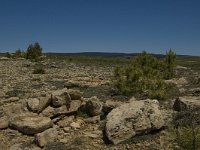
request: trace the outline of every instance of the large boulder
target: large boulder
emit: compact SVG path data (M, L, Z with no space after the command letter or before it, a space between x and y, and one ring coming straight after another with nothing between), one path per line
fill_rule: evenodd
M126 140L136 135L147 133L153 130L156 130L161 128L164 126L164 122L163 117L159 109L159 102L156 100L152 100L146 99L148 100L136 101L131 101L128 103L123 104L120 106L114 109L107 115L106 122L105 132L107 137L113 144L117 144Z
M61 106L70 104L71 100L70 95L69 96L67 88L63 88L65 89L54 91L51 95L51 101L53 106L55 107L59 107Z
M53 124L50 118L46 117L42 117L37 115L38 114L30 113L23 113L25 114L21 114L17 115L10 120L9 125L10 127L15 129L23 133L23 134L27 134L30 135L42 132L47 129L53 126Z
M37 144L39 147L43 147L50 143L54 142L56 141L58 136L58 132L56 128L51 128L49 129L48 129L41 133L39 133L35 135L35 140Z

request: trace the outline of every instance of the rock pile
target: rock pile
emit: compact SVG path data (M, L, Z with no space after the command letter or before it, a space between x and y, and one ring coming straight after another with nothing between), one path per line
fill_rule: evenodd
M56 140L58 135L58 132L56 128L56 124L61 127L65 127L70 126L75 129L76 128L80 128L80 125L74 121L74 116L80 107L82 103L82 93L77 90L69 90L65 88L61 90L57 90L53 92L49 96L48 94L43 97L35 98L30 98L26 100L26 104L24 109L19 111L20 113L15 114L16 111L9 109L7 112L7 116L0 117L0 129L4 129L9 127L18 131L26 135L35 135L35 140L38 146L43 147L48 144ZM23 105L20 106L23 107Z
M92 97L88 99L83 99L81 91L64 88L64 89L54 91L50 94L46 94L42 97L36 98L30 98L26 100L26 107L18 114L5 116L0 118L0 129L4 129L9 127L13 129L17 130L25 135L34 135L36 143L39 147L43 147L57 140L59 134L58 129L63 129L63 131L67 133L73 130L75 131L80 129L83 124L87 123L91 123L95 124L100 123L102 114L106 113L105 136L114 144L120 143L136 135L147 133L153 130L161 129L164 125L164 120L159 108L159 104L157 100L144 100L136 101L135 99L131 99L129 103L113 102L109 100L103 104L97 97ZM75 117L80 110L83 113L87 114L88 117L84 119L79 119ZM84 133L85 136L95 138L100 136L92 132Z

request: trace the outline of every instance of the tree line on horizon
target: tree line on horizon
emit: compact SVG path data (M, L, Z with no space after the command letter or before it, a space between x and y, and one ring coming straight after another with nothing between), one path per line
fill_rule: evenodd
M35 60L39 59L42 55L43 48L42 48L38 42L33 43L35 44L29 44L29 45L26 51L22 51L21 49L18 49L13 53L6 52L6 57L11 58L24 58L28 59Z

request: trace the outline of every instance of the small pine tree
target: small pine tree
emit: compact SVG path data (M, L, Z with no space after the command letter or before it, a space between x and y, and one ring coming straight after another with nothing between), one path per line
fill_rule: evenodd
M34 45L32 44L29 45L27 49L26 58L29 59L35 59L35 60L39 58L41 55L42 57L42 50L43 50L38 42L37 41Z
M22 52L19 48L18 50L16 50L13 56L14 58L18 58L22 56Z
M169 79L173 77L174 75L174 69L175 65L176 55L172 50L171 48L168 52L166 52L165 64L166 64L165 79Z
M169 91L170 85L164 82L165 77L170 78L172 77L174 73L175 59L175 54L171 49L167 54L165 59L163 60L157 58L149 54L144 51L140 54L132 59L129 64L128 64L123 67L116 67L114 71L114 76L113 81L114 85L122 94L129 95L139 95L147 97L161 99L165 99L168 89Z

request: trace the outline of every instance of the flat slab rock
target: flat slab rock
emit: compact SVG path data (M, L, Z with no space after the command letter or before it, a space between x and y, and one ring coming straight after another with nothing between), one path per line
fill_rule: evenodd
M30 135L42 132L47 129L52 127L53 125L53 124L50 118L46 117L42 117L37 115L38 114L30 113L24 113L26 114L22 114L15 116L11 121L10 119L9 125L10 127L15 129L23 133L23 134L27 134Z

